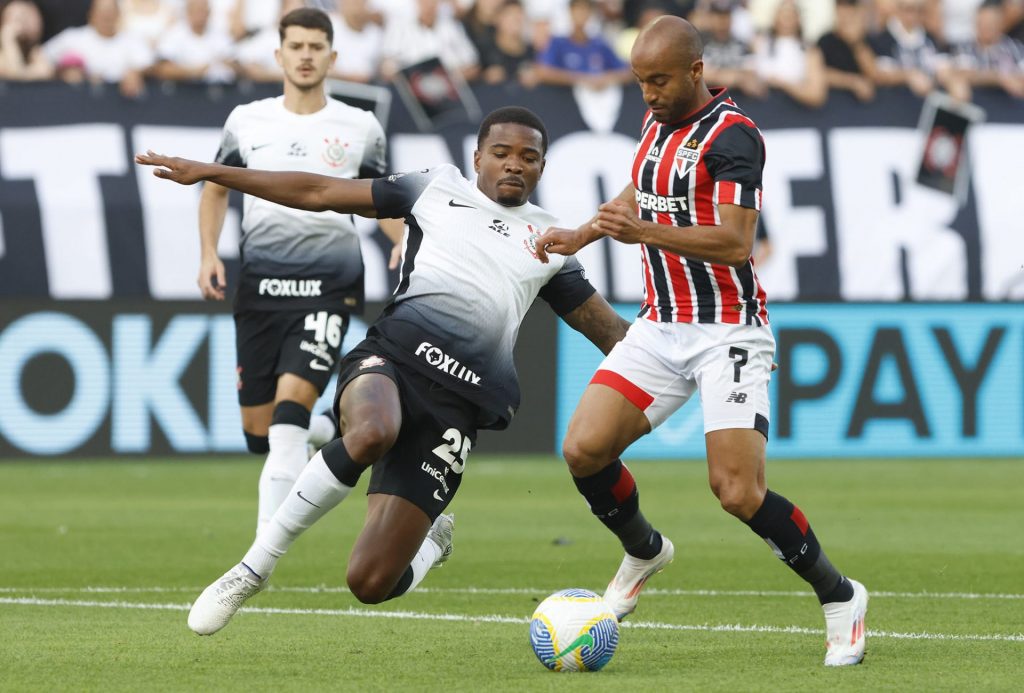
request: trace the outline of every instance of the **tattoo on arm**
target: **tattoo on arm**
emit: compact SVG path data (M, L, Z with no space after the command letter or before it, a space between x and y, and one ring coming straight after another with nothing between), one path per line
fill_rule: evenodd
M577 308L562 317L566 323L571 327L584 335L606 355L615 344L625 336L630 324L627 320L621 318L600 294L595 293Z

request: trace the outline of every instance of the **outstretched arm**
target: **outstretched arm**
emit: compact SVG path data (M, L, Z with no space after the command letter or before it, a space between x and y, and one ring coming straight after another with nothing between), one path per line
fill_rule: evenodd
M623 339L629 327L630 323L618 315L603 297L599 293L594 293L581 305L563 316L563 320L571 327L585 336L605 354L609 353L616 343Z
M356 214L374 219L377 215L373 202L370 179L348 180L308 173L263 171L195 161L148 152L136 156L137 163L156 167L153 175L187 186L205 180L285 206L311 211L331 211Z

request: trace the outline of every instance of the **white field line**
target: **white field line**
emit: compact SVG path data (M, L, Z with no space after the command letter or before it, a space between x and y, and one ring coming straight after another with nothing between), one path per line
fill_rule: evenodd
M197 594L205 587L174 586L134 587L100 586L80 587L0 587L0 594L115 594L119 593L130 594L138 593ZM808 597L813 593L804 591L677 589L663 589L647 587L643 595L710 597ZM870 591L870 598L973 600L1024 600L1024 594L1007 593ZM556 588L508 588L456 587L452 588L417 588L415 593L438 594L536 595L541 596L554 592ZM270 585L265 592L299 593L318 594L349 593L348 588L333 586L278 586Z
M379 618L479 623L528 624L529 618L495 615L474 615L404 611L390 611L351 608L341 609L313 609L246 607L241 612L260 614ZM822 636L822 630L795 626L782 627L776 626L732 624L681 624L635 621L622 623L622 627L654 630L677 631L768 633ZM0 604L13 605L152 610L187 611L191 607L187 604L168 604L31 598L27 597L0 597ZM1012 634L951 634L922 632L908 633L874 630L869 630L868 635L875 637L914 640L1024 642L1024 633Z

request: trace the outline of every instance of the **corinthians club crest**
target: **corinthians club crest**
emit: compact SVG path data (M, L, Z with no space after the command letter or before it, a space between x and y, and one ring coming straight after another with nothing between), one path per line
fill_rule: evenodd
M347 157L347 150L349 143L342 143L339 137L334 137L333 140L328 138L323 138L326 146L322 154L322 158L325 163L333 168L339 167L343 165Z
M699 143L695 138L691 138L684 146L677 148L674 157L674 169L677 176L681 179L692 170L699 160L700 155L698 151Z

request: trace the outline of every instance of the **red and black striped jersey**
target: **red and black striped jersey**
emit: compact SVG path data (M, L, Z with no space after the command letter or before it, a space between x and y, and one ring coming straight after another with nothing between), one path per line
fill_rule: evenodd
M732 204L760 210L763 165L765 161L764 139L752 120L731 100L724 89L712 89L712 99L695 112L671 124L658 123L648 111L631 170L639 218L671 226L719 226L719 204ZM644 304L639 315L653 321L719 323L767 325L766 294L757 279L752 260L738 268L690 259L643 243Z

